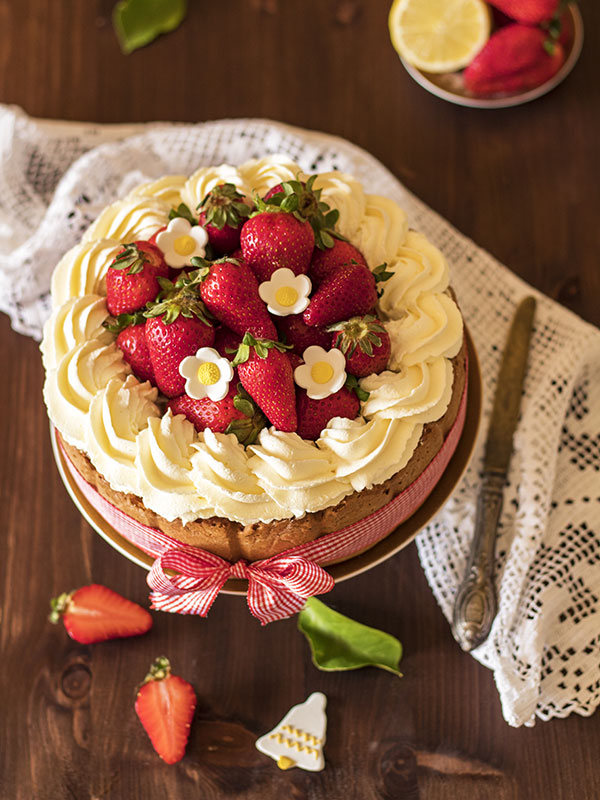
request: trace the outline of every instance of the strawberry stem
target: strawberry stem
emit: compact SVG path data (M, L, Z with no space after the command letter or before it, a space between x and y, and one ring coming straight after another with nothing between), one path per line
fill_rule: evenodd
M276 349L283 353L287 350L291 350L292 346L264 338L255 338L251 333L246 332L238 348L236 356L232 362L233 366L237 366L248 361L251 355L251 349L254 348L257 356L264 359L268 357L269 350Z

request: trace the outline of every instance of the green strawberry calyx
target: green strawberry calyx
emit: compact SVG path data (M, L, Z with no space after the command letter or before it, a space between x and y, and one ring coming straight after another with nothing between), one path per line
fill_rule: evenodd
M209 224L221 230L227 225L233 228L237 228L251 214L253 209L245 200L244 195L238 192L236 186L231 183L224 183L217 186L209 192L197 206L197 210L204 212L205 216L204 225Z
M139 273L143 270L145 264L150 262L146 254L134 243L123 245L123 248L116 256L109 268L120 271L127 270L127 274L131 275Z
M169 659L165 656L158 656L152 663L149 671L143 680L141 685L154 681L163 680L169 677L171 673L171 667Z
M67 612L73 596L76 590L72 590L71 592L64 592L50 601L51 612L48 617L48 620L54 624L57 624L62 616Z
M267 418L254 402L248 393L246 392L241 383L237 383L237 393L233 400L234 407L245 416L243 419L236 419L229 423L225 433L234 433L241 445L246 446L255 443L261 430L267 425Z
M189 275L183 274L174 282L162 277L157 278L161 289L155 301L147 304L144 318L162 317L165 324L169 324L175 321L180 315L187 318L196 317L206 325L212 325L211 316L198 295L198 286L201 280L197 271Z
M369 399L370 393L363 389L362 389L356 376L348 374L344 385L347 390L353 391L361 402L365 402Z
M281 182L281 190L274 194L266 201L258 196L254 198L257 211L250 216L266 212L283 212L290 213L301 222L308 221L313 229L316 246L323 250L333 247L335 238L345 240L344 236L334 229L339 217L339 210L331 209L329 205L320 198L322 189L313 189L317 174L311 176L304 182L299 180L299 176L294 180Z
M381 334L386 334L385 328L377 317L370 315L352 317L348 320L340 322L327 326L326 331L337 333L334 346L338 348L347 358L351 358L358 348L369 357L374 357L374 349L382 346Z
M252 348L258 357L263 359L267 358L270 350L275 349L283 353L292 348L288 345L264 338L255 338L251 333L246 332L237 350L236 356L232 362L233 366L237 366L248 361L252 354Z
M110 332L117 334L126 328L132 326L145 323L146 318L144 312L140 311L132 313L125 313L121 314L116 317L105 320L102 324Z
M169 213L168 217L169 221L177 218L182 218L186 220L193 226L199 224L197 219L194 215L190 209L186 204L182 202L176 208L172 208Z

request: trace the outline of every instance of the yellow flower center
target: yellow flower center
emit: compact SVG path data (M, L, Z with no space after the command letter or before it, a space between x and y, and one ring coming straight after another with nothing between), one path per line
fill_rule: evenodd
M216 384L220 379L221 375L218 366L212 362L204 362L198 369L197 376L200 383L205 386Z
M290 307L294 305L298 299L298 293L292 286L283 286L278 288L275 294L275 298L278 304L284 307Z
M334 370L328 362L320 361L312 365L311 370L311 377L314 382L318 384L325 384L329 382L333 376Z
M183 256L191 255L196 248L196 241L191 235L184 235L179 237L174 240L173 247L176 253Z

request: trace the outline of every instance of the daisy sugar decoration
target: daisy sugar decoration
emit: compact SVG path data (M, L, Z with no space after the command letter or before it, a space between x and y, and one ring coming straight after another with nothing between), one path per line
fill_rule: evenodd
M336 348L327 351L319 346L314 345L305 349L302 357L305 363L297 367L294 372L294 379L297 385L306 390L309 398L317 400L323 399L337 392L344 386L347 376L345 370L346 359L340 350Z
M267 305L269 312L277 316L284 316L300 314L306 309L309 303L309 297L312 286L310 278L304 274L297 275L288 268L279 268L272 273L270 280L262 282L259 286L259 294L261 298Z
M234 371L230 361L219 354L214 348L202 347L197 351L195 355L184 358L179 365L179 372L182 377L186 378L185 391L189 397L199 400L206 397L215 402L224 399L228 392L230 383L233 377Z
M170 267L179 268L190 266L192 257L204 257L206 246L208 242L208 235L204 228L198 225L193 225L186 219L182 217L177 217L171 220L167 228L156 236L156 244L163 253L166 262Z

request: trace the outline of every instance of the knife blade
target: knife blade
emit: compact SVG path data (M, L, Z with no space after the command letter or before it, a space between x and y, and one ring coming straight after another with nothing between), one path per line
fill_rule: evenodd
M513 439L520 413L521 399L525 377L536 305L535 297L526 297L518 306L512 321L502 358L484 453L482 481L477 501L474 537L471 547L465 576L458 590L453 611L452 633L464 651L473 650L487 638L497 611L497 599L494 584L493 571L496 534L502 506L503 493L513 449Z

